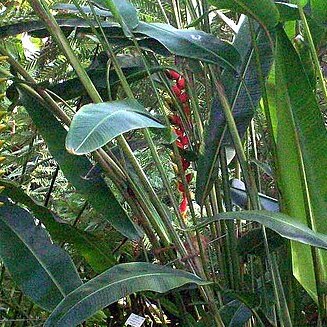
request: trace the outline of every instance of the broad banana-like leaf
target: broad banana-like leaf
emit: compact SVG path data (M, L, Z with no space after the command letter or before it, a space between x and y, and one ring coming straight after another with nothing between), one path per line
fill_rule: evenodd
M273 1L269 0L209 0L209 3L213 5L219 9L229 9L237 12L242 13L254 19L262 25L268 29L272 29L278 24L279 20L279 13Z
M304 224L311 220L313 228L320 233L327 233L326 213L327 209L327 182L326 178L327 164L327 131L317 101L298 54L282 29L279 29L277 35L276 58L276 78L277 106L275 116L277 117L276 136L279 178L278 184L280 188L283 211L295 217ZM292 242L292 255L294 275L313 298L317 298L315 278L313 268L313 263L310 248ZM327 255L324 251L319 254L322 265L320 278L326 282L327 276L326 268L327 260ZM306 205L310 205L311 216L307 217Z
M179 56L201 60L205 62L221 65L223 67L237 70L240 61L240 57L237 50L228 42L223 41L212 35L199 30L179 30L168 24L153 23L149 24L144 22L140 22L137 27L132 30L133 34L139 41L140 46L151 50L163 56L168 56L170 53ZM12 36L27 32L33 36L43 38L50 35L42 21L30 21L28 22L11 24L0 27L0 39L5 37ZM116 23L103 21L101 25L109 41L115 44L125 46L133 46L133 43L125 36L121 27ZM72 19L58 19L57 22L65 34L69 35L73 30L77 33L92 33L89 22L80 18ZM95 20L91 23L97 28L98 24Z
M64 297L82 284L81 280L71 259L66 252L56 245L52 243L45 229L37 224L35 220L28 211L5 200L5 204L0 209L0 256L6 267L14 280L25 294L41 307L49 311L53 310Z
M92 174L91 178L85 178L92 168L91 162L85 157L78 157L68 153L65 148L65 141L67 133L65 129L55 117L50 112L46 106L26 88L22 85L18 85L17 88L19 92L21 101L46 143L50 152L58 163L65 176L68 180L84 198L88 200L90 204L96 210L117 230L122 234L131 239L139 239L140 233L136 226L129 218L111 191L106 184L99 171Z
M298 222L296 218L280 213L270 212L262 210L250 210L246 211L224 212L207 219L196 226L196 228L202 228L213 222L221 220L244 220L253 222L257 222L271 229L286 238L320 248L327 249L327 235L315 232L302 223Z
M241 181L233 178L230 190L233 203L239 206L244 209L247 207L249 200L247 194L245 184ZM261 207L261 208L268 211L279 212L279 207L278 202L277 200L266 195L261 193L258 194Z
M209 283L187 272L166 267L156 265L149 263L135 262L117 265L89 281L68 295L57 307L52 313L44 325L46 327L76 326L92 315L97 311L109 305L130 294L142 291L151 291L163 293L184 285L189 284L205 285Z
M75 249L79 252L96 272L100 273L114 265L116 262L115 258L111 255L112 248L116 245L110 246L108 242L101 239L92 234L80 230L64 222L49 209L37 203L30 197L18 186L12 182L5 180L0 180L0 185L5 187L1 194L8 197L15 202L25 206L33 213L34 217L40 221L46 228L53 240L59 243L66 242L73 245Z
M77 77L76 78L72 78L65 81L54 84L46 85L48 84L43 83L39 86L44 87L53 92L59 96L64 100L70 100L79 97L88 95L83 85ZM108 98L107 77L107 68L101 68L99 69L89 69L87 72L91 80L97 89L103 96L103 98ZM148 73L145 68L141 67L130 67L126 68L122 68L124 74L128 82L134 82L144 78L148 77ZM120 81L115 71L111 71L109 75L109 82L111 89L119 85ZM154 67L149 69L151 73L159 72L164 69L161 67Z
M183 57L191 58L214 64L222 65L220 66L230 68L233 70L237 70L240 60L239 54L235 47L229 43L221 40L214 36L198 30L185 30L177 29L170 25L159 23L149 23L141 22L134 31L134 32L146 35L158 41L166 47L173 54Z
M166 128L153 118L140 103L135 100L128 99L117 101L100 103L96 104L89 104L84 106L75 114L71 124L70 129L67 135L66 146L69 152L78 155L87 154L100 148L116 137L126 132L137 129L153 127L154 128Z

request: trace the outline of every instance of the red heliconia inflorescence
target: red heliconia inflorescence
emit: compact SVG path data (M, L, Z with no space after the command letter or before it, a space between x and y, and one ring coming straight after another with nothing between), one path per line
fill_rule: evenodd
M185 116L189 122L191 114L189 103L189 97L186 91L186 79L174 70L170 70L165 73L169 79L175 81L171 89L174 94L178 100L182 105ZM179 149L185 150L189 148L189 139L185 131L181 118L178 115L174 114L169 117L169 118L172 125L174 125L174 131L177 136L176 144ZM179 210L185 220L188 206L188 201L183 183L179 180L177 183L177 187L179 191L182 195L182 200L179 207ZM181 160L183 172L180 173L185 174L185 171L189 168L190 164L188 160L182 157ZM188 185L191 181L194 176L190 173L185 175L186 181Z

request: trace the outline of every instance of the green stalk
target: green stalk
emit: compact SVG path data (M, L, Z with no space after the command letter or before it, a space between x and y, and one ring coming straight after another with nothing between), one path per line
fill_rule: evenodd
M212 78L217 91L217 94L222 105L227 124L236 152L242 171L246 186L246 189L249 196L251 205L254 210L260 210L260 205L256 183L251 173L237 128L228 99L225 93L224 87L216 77L212 67L210 67ZM264 238L264 244L267 257L268 265L273 283L274 292L281 325L287 327L292 326L292 322L288 319L289 315L287 316L283 315L283 311L281 310L279 289L277 285L277 277L274 270L265 227L262 224L262 230Z
M51 14L45 4L44 5L38 0L29 0L34 10L45 23L51 34L57 42L75 70L82 83L92 100L96 103L103 102L97 90L79 61L72 50L64 34ZM160 215L161 216L166 214L159 199L152 188L143 171L128 144L123 136L116 137L119 145L129 159L138 176L149 193L152 202ZM129 91L129 96L131 96L133 92ZM115 65L114 57L112 59ZM121 70L122 77L124 75ZM128 84L124 76L124 80ZM168 221L169 217L167 217Z
M231 274L231 278L230 282L231 286L235 289L239 289L240 285L239 262L237 247L237 239L235 233L235 227L234 222L226 221L225 223L227 234L227 246L226 250L227 254L227 262L229 263L229 267ZM221 171L223 187L224 195L224 201L227 211L232 211L232 201L230 191L229 177L227 164L226 151L224 147L220 153Z

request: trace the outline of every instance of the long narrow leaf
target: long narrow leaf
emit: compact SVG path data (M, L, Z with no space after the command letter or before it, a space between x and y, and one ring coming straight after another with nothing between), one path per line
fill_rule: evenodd
M309 219L317 232L327 233L327 226L325 217L327 210L327 183L326 179L327 159L327 133L319 107L298 55L282 29L278 30L276 66L277 104L276 113L277 119L276 138L279 173L279 186L281 191L283 206L285 212L298 218L305 225ZM313 269L313 263L310 248L291 243L294 275L315 300L317 296L315 277ZM311 217L307 217L307 212L305 206L308 198L310 202ZM327 259L326 253L322 251L320 260L325 264ZM327 278L326 273L321 269L323 280ZM300 269L305 265L307 269Z
M212 218L209 218L195 227L198 228L204 227L213 222L221 220L245 220L253 222L257 222L273 230L278 233L283 237L316 247L327 249L327 235L315 232L303 224L297 221L296 219L285 214L265 211L253 210L248 211L230 212L221 213L216 215Z
M117 265L86 283L67 296L58 306L49 317L44 326L47 327L58 327L75 326L82 322L99 310L107 306L132 293L143 291L151 291L163 293L190 283L201 285L205 285L209 283L196 276L186 272L147 263L136 262Z
M183 30L177 29L170 25L159 23L147 23L141 22L134 31L134 32L146 35L158 41L162 44L172 53L179 56L196 59L210 63L221 65L223 67L231 68L236 71L240 62L240 57L238 51L229 43L221 40L214 36L198 30Z

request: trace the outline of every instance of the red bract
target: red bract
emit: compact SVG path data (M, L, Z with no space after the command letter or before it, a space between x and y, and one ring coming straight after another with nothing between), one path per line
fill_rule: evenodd
M188 203L188 201L185 193L184 192L182 201L179 207L179 210L182 214L186 212Z
M184 131L178 128L174 128L174 131L179 138L184 136Z
M180 102L184 103L188 101L189 97L188 97L187 93L183 92L185 93L181 93L178 97L178 98L180 101Z
M185 176L186 178L187 183L189 184L191 181L193 177L193 175L194 174L190 173Z
M187 136L186 135L182 135L181 137L180 135L180 142L185 146L187 146L189 144L189 140Z
M182 165L182 167L184 171L188 169L190 165L190 162L188 161L184 158L181 159Z
M182 124L181 118L179 116L175 115L171 115L169 118L170 122L175 125L177 126L181 126Z
M183 185L181 181L178 181L177 185L179 192L184 193L185 191L184 185Z
M171 70L170 70L166 72L167 77L171 79L175 80L179 79L180 75L180 74L175 71Z
M176 144L178 148L183 149L184 149L184 145L178 140L176 140Z
M181 91L178 87L177 85L173 85L171 88L172 92L179 98L181 95Z
M190 109L189 105L186 104L183 108L185 114L188 118L190 115Z
M177 82L177 86L182 90L183 89L185 89L186 81L185 83L185 78L181 77L180 77Z

